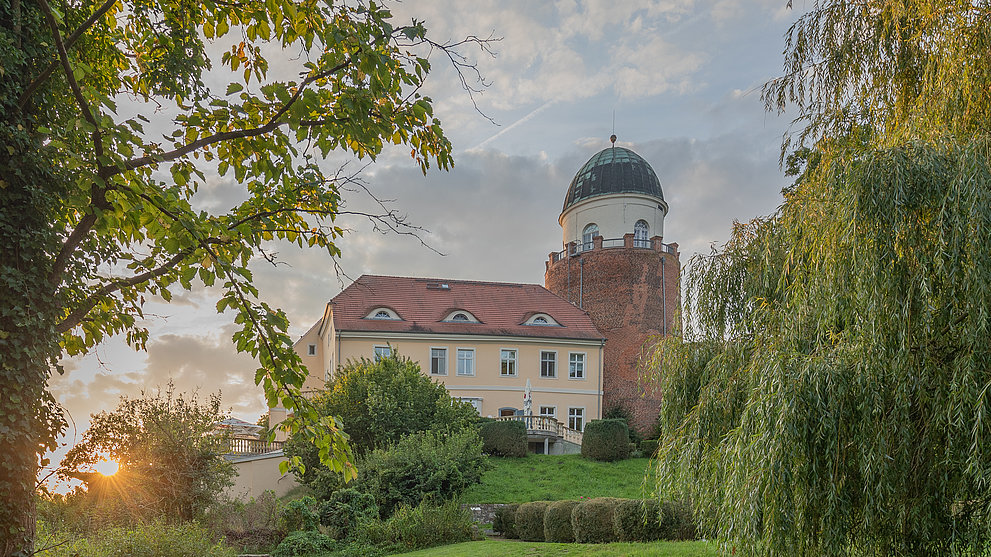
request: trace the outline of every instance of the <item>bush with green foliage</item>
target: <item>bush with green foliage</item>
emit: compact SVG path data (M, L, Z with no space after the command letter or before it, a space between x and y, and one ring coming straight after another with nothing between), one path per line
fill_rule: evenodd
M43 522L39 524L38 539L40 548L49 545L53 547L39 553L40 557L182 557L234 557L238 552L224 544L215 541L209 530L193 522L171 524L161 521L154 521L125 528L113 527L97 531L86 537L67 536L66 532L49 530L49 526Z
M355 454L360 457L376 449L385 449L409 434L430 430L445 433L452 433L471 427L479 416L471 405L452 398L442 384L433 381L421 372L419 365L410 359L395 354L375 361L364 359L349 362L337 371L326 385L326 391L315 398L313 403L322 416L338 416ZM302 484L313 486L322 500L326 499L332 491L341 485L339 476L320 464L317 447L300 435L292 435L284 447L287 457L299 456L306 469L305 473L297 474Z
M456 501L452 500L437 504L428 500L415 506L401 505L385 523L385 527L389 541L398 545L408 551L422 549L439 545L469 541L475 538L476 531L471 512Z
M549 503L545 501L522 503L515 512L515 530L520 540L527 541L544 541L544 515Z
M515 514L520 504L513 503L504 505L495 511L492 528L495 533L500 533L508 539L518 539L515 526Z
M584 429L581 452L582 456L593 460L604 461L613 461L627 459L630 454L629 429L624 420L618 419L606 419L602 420L591 420Z
M479 432L483 442L483 452L491 456L508 457L525 457L527 453L527 433L525 425L520 421L496 421L484 423L479 427Z
M87 487L71 495L72 502L87 516L87 529L116 525L123 526L158 518L186 521L201 517L209 506L215 504L225 488L231 485L235 473L232 465L221 456L227 449L226 437L215 434L215 424L228 416L221 410L221 399L219 393L202 402L196 393L189 395L175 392L171 383L154 394L144 393L138 398L122 397L115 411L95 414L81 441L67 452L57 471L61 480L82 479ZM120 464L120 471L110 478L93 473L93 466L102 459L111 459Z
M572 526L576 543L604 543L616 541L616 536L614 524L614 511L621 499L604 497L582 500L572 511Z
M640 450L641 454L644 458L652 458L656 455L659 445L659 441L655 439L646 439L641 442L640 446Z
M226 500L209 508L202 522L212 532L215 538L224 538L228 544L244 553L266 553L277 545L286 534L278 528L279 508L278 502L273 491L269 490L246 502L238 500Z
M665 536L665 530L662 526L659 501L652 499L644 501L642 500L628 499L618 502L614 510L614 527L618 541L634 541L638 542L671 539Z
M479 482L487 466L486 457L481 453L482 442L473 428L450 434L427 432L411 434L389 449L372 451L361 463L359 476L352 488L372 495L383 517L389 517L401 503L414 508L427 498L440 502L458 496L471 486Z
M312 496L305 496L301 498L289 501L279 510L278 523L280 529L284 532L289 533L297 531L316 531L319 523L320 519L317 509L318 503Z
M575 541L572 523L572 515L574 508L578 505L578 501L557 501L548 505L544 515L543 526L544 524L544 540L548 542L571 543Z
M338 547L333 539L328 536L314 530L297 530L288 534L272 553L272 557L310 557L332 551Z
M644 438L636 428L632 426L633 422L633 413L625 406L621 405L617 405L611 407L604 412L602 418L607 419L619 419L628 425L628 431L629 441L638 447Z
M372 495L350 488L346 488L335 491L328 500L320 505L319 510L320 523L327 528L327 534L336 540L343 540L352 536L355 532L357 526L361 521L373 520L379 518L379 509Z

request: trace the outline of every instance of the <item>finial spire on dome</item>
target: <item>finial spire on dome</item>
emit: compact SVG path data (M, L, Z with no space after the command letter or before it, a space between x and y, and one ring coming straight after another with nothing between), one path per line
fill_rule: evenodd
M610 141L611 141L613 147L615 147L615 143L617 139L617 136L614 134L613 133L610 137Z

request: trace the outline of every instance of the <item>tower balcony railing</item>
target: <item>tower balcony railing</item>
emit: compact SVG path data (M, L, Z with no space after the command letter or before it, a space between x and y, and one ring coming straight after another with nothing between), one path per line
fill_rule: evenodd
M550 254L551 262L555 263L569 256L573 256L598 249L634 248L639 249L655 249L654 239L635 238L632 233L620 238L605 238L597 237L591 242L571 242L566 249ZM662 242L657 242L657 251L674 255L678 253L677 244L666 244Z

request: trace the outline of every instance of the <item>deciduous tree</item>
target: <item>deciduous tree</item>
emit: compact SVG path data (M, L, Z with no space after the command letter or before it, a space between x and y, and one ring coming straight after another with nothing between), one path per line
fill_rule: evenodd
M796 107L800 126L788 164L797 178L775 215L735 226L729 243L713 254L694 258L687 274L681 336L661 342L653 356L653 368L664 394L657 479L661 494L692 499L703 524L733 550L748 555L930 555L985 551L991 540L991 420L987 419L991 402L991 164L991 9L983 2L947 0L819 1L789 31L784 76L767 84L764 91L769 108Z
M149 335L142 324L142 305L150 295L169 301L173 291L201 284L221 288L217 311L232 311L240 328L233 338L238 349L258 358L257 380L270 403L294 409L296 417L315 417L299 393L306 370L292 351L286 315L258 298L248 265L275 239L337 253L340 177L323 171L320 158L335 150L373 159L387 143L407 146L419 166L452 164L451 147L420 88L430 67L427 54L442 52L463 69L465 62L450 46L429 41L421 22L394 23L388 10L376 2L187 0L5 0L0 3L0 258L0 508L0 556L29 552L33 526L32 495L39 460L61 431L60 415L45 386L60 357L84 353L110 335L123 335L131 345L143 348ZM336 471L353 476L350 452L336 421L328 417L305 426L317 444L322 458ZM194 193L214 173L243 185L243 200L228 211L210 212L196 205Z

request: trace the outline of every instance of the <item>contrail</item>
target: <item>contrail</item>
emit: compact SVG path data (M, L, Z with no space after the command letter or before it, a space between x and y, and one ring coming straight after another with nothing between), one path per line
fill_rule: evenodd
M480 149L489 143L498 138L522 124L527 122L551 105L557 101L551 100L538 107L515 122L501 130L497 133L493 135L466 151L472 151Z

